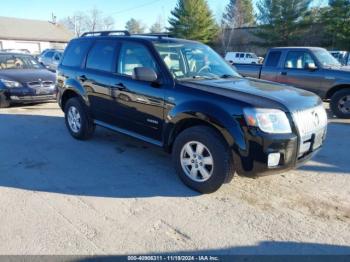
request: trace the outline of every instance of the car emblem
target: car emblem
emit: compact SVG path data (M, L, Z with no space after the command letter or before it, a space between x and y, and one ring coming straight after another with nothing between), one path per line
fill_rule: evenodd
M318 127L320 124L320 118L317 112L313 111L312 113L313 117L313 123L315 127Z

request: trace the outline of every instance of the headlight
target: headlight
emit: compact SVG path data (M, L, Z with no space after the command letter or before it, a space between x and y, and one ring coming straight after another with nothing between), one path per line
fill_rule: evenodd
M244 108L244 115L248 126L258 127L264 132L268 133L279 134L291 133L291 127L288 119L286 115L283 111L276 109L270 109L248 108Z
M3 79L0 79L0 80L7 88L11 88L22 87L22 84L16 81L12 81Z

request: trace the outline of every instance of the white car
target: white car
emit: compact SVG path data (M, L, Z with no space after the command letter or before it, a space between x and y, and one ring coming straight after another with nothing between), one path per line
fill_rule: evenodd
M225 60L231 64L257 64L259 63L259 59L255 53L237 52L228 52L225 57Z

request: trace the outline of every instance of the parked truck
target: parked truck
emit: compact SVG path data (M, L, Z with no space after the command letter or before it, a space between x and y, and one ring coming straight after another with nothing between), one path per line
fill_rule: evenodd
M281 47L270 49L263 64L261 65L254 65L234 64L240 74L246 77L252 77L290 85L310 91L314 92L324 100L330 101L330 105L333 112L338 118L350 118L350 67L343 66L326 50L322 48L312 47Z

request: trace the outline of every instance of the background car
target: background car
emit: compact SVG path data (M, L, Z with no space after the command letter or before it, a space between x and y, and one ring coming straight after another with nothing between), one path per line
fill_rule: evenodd
M0 107L7 107L15 103L28 103L48 101L56 98L56 93L55 82L56 78L55 74L44 68L33 56L24 54L14 53L0 53Z
M228 52L225 57L225 60L229 62L231 64L237 64L235 63L242 64L257 64L259 63L259 59L255 53L236 52Z
M344 51L329 51L333 57L337 59L342 65L350 65L350 52Z
M0 52L13 53L29 54L30 54L30 51L27 49L4 49L0 50Z
M61 60L63 52L63 50L49 49L47 50L46 50L38 57L38 61L48 69L51 71L56 71L59 64Z

